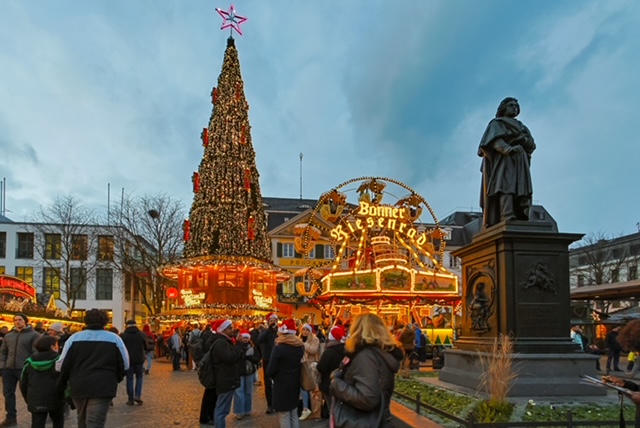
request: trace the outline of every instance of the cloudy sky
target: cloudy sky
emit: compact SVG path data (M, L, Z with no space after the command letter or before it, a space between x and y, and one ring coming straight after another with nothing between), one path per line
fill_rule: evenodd
M501 99L511 95L521 100L521 119L530 129L538 146L532 161L535 203L544 205L565 232L631 233L638 230L640 200L635 194L639 181L640 1L476 0L321 1L237 0L237 13L248 17L243 37L236 36L264 197L299 197L299 153L303 152L303 196L311 199L351 178L369 175L396 178L422 193L440 218L455 210L479 209L480 161L476 153L479 140ZM221 20L214 7L228 8L229 4L207 0L58 0L0 1L0 178L7 177L6 216L18 221L59 194L73 194L100 211L106 208L108 182L115 200L123 189L132 195L165 192L191 206L191 176L203 153L199 136L211 113L210 92L220 73L228 31L219 31Z

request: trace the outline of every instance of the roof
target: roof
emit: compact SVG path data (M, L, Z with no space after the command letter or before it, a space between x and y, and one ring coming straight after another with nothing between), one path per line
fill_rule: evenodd
M623 282L578 287L571 290L570 295L572 300L622 300L634 297L640 297L640 280L634 280Z
M302 212L310 208L315 208L318 202L317 199L286 198L271 197L262 197L265 211L277 211L298 212Z
M12 223L14 222L10 219L1 214L0 215L0 223Z

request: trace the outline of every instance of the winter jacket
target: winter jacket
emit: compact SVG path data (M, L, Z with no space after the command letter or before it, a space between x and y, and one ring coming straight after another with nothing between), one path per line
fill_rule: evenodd
M399 370L400 362L392 353L383 351L374 346L364 346L353 355L347 363L341 366L341 371L336 372L330 386L330 394L339 400L357 409L370 412L379 411L379 406L383 404L383 426L391 426L391 416L389 405L395 382L395 374ZM384 402L381 403L380 390L384 396Z
M236 345L241 352L241 358L238 365L239 369L240 376L246 376L255 373L257 366L261 360L261 356L258 348L254 346L251 342L245 343L238 341L237 345ZM247 370L251 367L251 371ZM246 364L248 363L252 365Z
M267 363L270 361L271 355L275 345L275 341L278 336L277 328L268 328L263 331L258 337L257 344L259 345L263 361Z
M331 380L330 376L333 371L339 368L341 362L345 355L345 344L340 342L331 340L326 344L324 353L322 355L317 365L317 369L321 376L321 381L319 387L322 392L329 394L329 388Z
M215 334L210 328L206 328L202 333L201 336L203 343L203 354L207 352L210 349L216 335Z
M303 362L316 362L320 360L320 342L317 336L312 333L309 333L305 341L301 336L301 339L303 341L305 353L304 352Z
M64 402L64 388L58 381L60 374L55 371L55 363L59 358L59 354L53 350L44 352L37 352L27 359L20 378L20 390L28 406L30 412L62 411Z
M73 334L67 341L60 358L56 363L56 369L61 372L60 383L65 386L68 382L72 398L112 398L116 396L117 384L124 378L125 372L129 367L129 356L126 348L121 338L117 335L96 326L89 326L86 330Z
M28 325L19 332L14 328L5 335L0 348L0 369L4 368L15 369L22 369L26 361L35 350L34 343L41 336L29 325Z
M120 336L129 354L130 366L141 365L146 361L147 340L146 335L135 326L128 326Z
M220 394L237 389L240 385L240 379L239 364L242 357L242 351L236 347L231 339L222 333L214 335L218 336L212 345L211 351L211 355L216 376L216 392Z
M297 408L300 392L300 381L301 363L304 353L304 347L302 342L297 336L293 335L285 334L276 339L267 370L267 374L273 379L272 398L272 408L279 412L283 412L290 411Z
M176 331L169 339L168 343L169 349L170 349L175 353L177 353L181 351L182 347L181 338L178 332Z

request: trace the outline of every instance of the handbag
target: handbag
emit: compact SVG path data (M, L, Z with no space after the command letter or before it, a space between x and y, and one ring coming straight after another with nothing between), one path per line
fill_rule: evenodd
M382 374L381 370L384 363L381 360L377 350L373 353L378 361L378 376L380 388L380 403L378 412L361 410L350 405L333 397L330 414L330 428L353 428L368 427L372 428L381 427L383 421L385 406L385 395L382 386Z
M309 362L303 362L301 365L301 388L305 391L310 391L314 390L317 386L316 382L315 382L313 374L312 369Z

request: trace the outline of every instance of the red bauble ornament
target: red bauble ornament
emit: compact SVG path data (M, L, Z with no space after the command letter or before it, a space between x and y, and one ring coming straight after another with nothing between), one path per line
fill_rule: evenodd
M183 224L184 240L185 242L190 240L190 231L191 225L190 220L186 219Z
M236 100L240 100L241 96L241 93L242 87L239 83L237 84L236 85Z
M166 296L171 299L173 299L177 298L179 294L178 290L174 287L171 287L166 290Z
M212 99L212 104L216 105L215 104L217 103L218 91L216 87L214 87L211 93Z
M250 240L254 240L255 238L255 219L252 217L254 216L250 216L248 220L248 239Z
M249 169L245 169L244 172L244 186L245 190L250 191L251 187L251 170Z
M245 126L242 126L241 131L241 142L242 144L246 144L246 130Z
M208 128L203 128L203 130L201 134L202 145L205 147L208 147L209 141L209 135Z
M193 187L193 191L194 193L198 193L200 189L200 175L198 172L194 172L193 176L192 177Z

